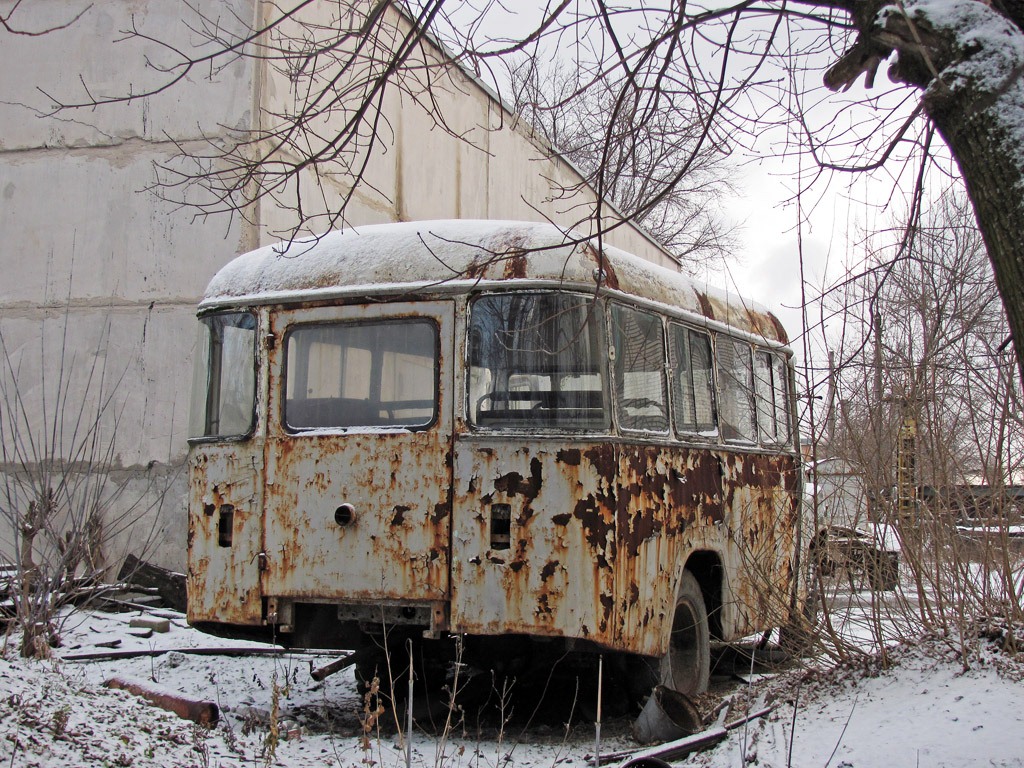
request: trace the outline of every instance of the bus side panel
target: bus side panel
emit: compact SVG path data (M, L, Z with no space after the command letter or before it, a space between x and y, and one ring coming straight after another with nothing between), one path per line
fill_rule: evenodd
M579 461L579 450L562 450L539 439L518 437L493 440L459 437L456 447L456 482L452 542L452 631L490 635L510 633L586 639L609 646L615 641L612 563L615 557L614 510L607 502L608 488L600 486L601 478ZM593 446L596 451L609 446Z
M721 532L716 523L722 520L721 473L718 455L709 451L657 446L622 445L619 450L617 469L617 542L616 579L617 619L622 647L642 654L660 656L667 650L677 588L687 555L697 549L720 552L723 546Z
M727 640L785 624L788 618L791 588L796 575L793 570L799 509L800 481L799 468L795 457L787 455L727 454L723 457L723 485L726 513L725 530L728 540L726 569L730 575L731 593L725 597L723 609L723 626Z
M215 444L193 447L189 461L188 545L188 622L214 622L239 625L258 625L262 623L259 558L261 550L262 464L262 448L252 443Z
M687 557L695 551L714 553L722 565L720 619L723 639L731 639L784 622L792 575L797 472L795 458L656 446L574 442L571 448L548 447L544 442L462 439L457 443L455 508L453 528L452 631L480 634L512 633L586 639L614 649L655 656L666 652L678 581ZM494 548L503 543L494 524L501 506L509 509L508 549Z

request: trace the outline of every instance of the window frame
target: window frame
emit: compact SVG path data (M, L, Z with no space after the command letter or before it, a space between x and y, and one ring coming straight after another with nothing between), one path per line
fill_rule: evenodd
M613 410L616 426L622 432L631 436L641 435L663 437L673 437L673 414L668 376L668 355L666 325L666 317L664 313L619 301L608 301L607 316L609 360L608 372L609 386L613 393ZM662 397L661 404L665 419L665 429L626 426L623 422L622 404L624 392L620 391L618 350L616 346L616 323L613 318L616 310L627 311L652 317L657 323L660 335L660 365L658 371ZM655 400L654 405L659 405Z
M788 359L777 351L759 347L754 348L755 405L757 416L758 437L761 444L774 447L779 446L789 446L792 441L792 431L790 400L790 381ZM770 401L757 391L757 368L759 360L766 361L768 374L767 391L771 396ZM762 427L762 411L770 411L766 416L773 428L774 434L768 434Z
M715 358L719 387L719 428L723 442L732 445L741 445L760 446L759 427L757 418L753 352L754 348L751 343L738 337L723 333L716 333ZM727 413L730 398L726 396L729 384L733 381L738 391L744 390L748 393L747 404L749 423L752 434L744 436L736 423L728 417L732 415ZM750 375L745 383L734 376L737 349L742 349L747 363L745 370ZM721 353L724 343L732 346L732 366L727 369L723 364ZM742 403L737 403L736 407L738 415ZM730 436L729 432L735 432L737 436Z
M697 439L708 442L719 442L721 435L721 421L718 397L715 334L709 330L696 328L669 317L667 325L666 343L668 347L668 366L672 429L678 439L688 442ZM693 365L692 340L694 335L699 335L705 341L709 359L709 378L706 391L709 397L712 420L706 429L702 429L702 424L697 421L697 388L694 378L695 369ZM687 360L686 371L688 376L694 415L693 430L681 426L681 410L679 401L683 394L679 380L680 367L677 365L675 337L677 332L682 334L685 340Z

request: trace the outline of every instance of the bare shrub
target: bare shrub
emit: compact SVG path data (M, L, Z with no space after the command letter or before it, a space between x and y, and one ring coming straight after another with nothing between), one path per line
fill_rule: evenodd
M127 485L114 480L120 461L116 447L124 405L130 394L125 386L125 371L112 377L106 367L109 325L92 353L73 349L68 334L70 318L65 312L57 351L48 349L45 332L40 335L39 356L41 379L23 374L32 364L25 349L12 349L0 330L0 485L0 519L8 530L0 536L0 546L11 559L9 593L16 628L21 630L20 653L26 657L48 657L51 646L59 644L60 608L101 592L109 569L119 562L110 550L115 539L124 539L131 530L133 550L143 554L149 546L152 531L132 530L148 510L143 497L126 498ZM27 387L26 381L38 381L38 387Z
M830 406L816 433L816 462L810 486L817 492L828 485L820 459L839 460L848 471L842 483L832 483L831 493L863 500L846 506L845 521L836 521L829 497L814 498L821 528L831 524L866 529L877 551L899 551L900 579L895 591L873 590L851 577L852 566L837 569L823 548L811 558L828 610L822 620L825 627L860 611L868 625L831 633L834 646L854 651L933 631L955 638L967 665L980 622L994 620L1010 628L1021 622L1020 591L1024 559L1013 535L1021 521L1020 482L1023 433L1019 415L1020 385L1015 375L1016 361L1006 350L1009 333L984 247L965 201L948 194L931 213L896 229L892 244L871 251L860 275L832 297L844 328L831 378Z

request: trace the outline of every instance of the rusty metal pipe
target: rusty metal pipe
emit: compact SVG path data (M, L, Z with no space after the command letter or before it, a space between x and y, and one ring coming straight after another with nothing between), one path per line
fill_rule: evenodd
M330 676L360 662L365 659L370 658L378 652L378 648L371 646L367 646L340 658L324 666L314 669L310 661L310 673L312 678L317 681L321 681Z
M211 701L196 700L188 699L180 693L161 688L148 681L122 677L113 677L103 684L107 688L124 690L142 698L154 705L171 712L182 718L210 727L215 726L219 719L219 706Z

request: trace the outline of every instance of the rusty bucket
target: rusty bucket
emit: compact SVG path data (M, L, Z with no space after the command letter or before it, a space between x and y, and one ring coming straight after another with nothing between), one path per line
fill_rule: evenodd
M696 707L688 696L664 686L656 686L633 726L632 731L634 739L641 743L663 742L678 739L697 732L703 727L701 717Z

